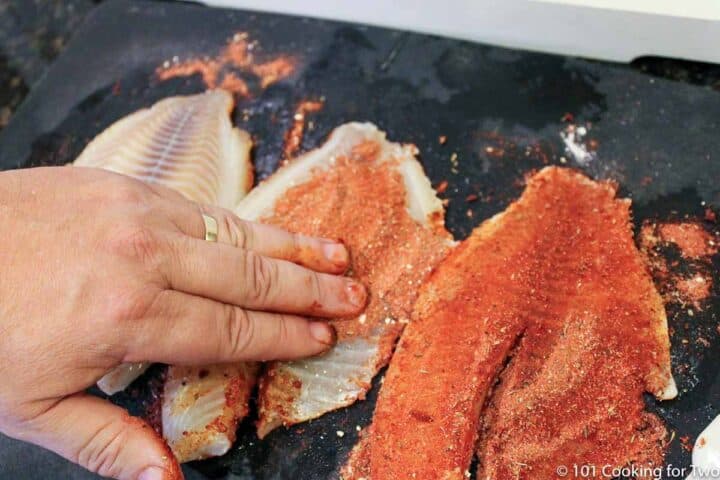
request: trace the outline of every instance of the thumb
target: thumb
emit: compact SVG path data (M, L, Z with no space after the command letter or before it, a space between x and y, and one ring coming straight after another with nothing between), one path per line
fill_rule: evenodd
M174 456L166 444L145 421L129 415L125 410L102 399L85 394L78 394L65 398L32 421L29 429L21 438L53 451L69 460L103 476L124 480L182 480L183 476Z

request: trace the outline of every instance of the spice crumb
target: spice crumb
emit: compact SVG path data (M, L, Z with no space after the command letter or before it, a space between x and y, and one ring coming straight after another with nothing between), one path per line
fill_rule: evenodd
M436 192L439 194L441 194L445 192L447 190L448 186L448 181L446 180L444 180L440 182L436 188Z

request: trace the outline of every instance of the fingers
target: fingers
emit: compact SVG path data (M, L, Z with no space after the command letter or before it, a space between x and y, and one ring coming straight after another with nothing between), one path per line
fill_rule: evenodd
M328 317L340 317L358 314L365 306L367 295L365 288L359 283L349 278L317 272L286 261L273 259L245 250L226 245L212 243L180 235L170 239L170 249L174 252L161 268L170 285L173 289L250 309Z
M124 361L147 361L193 365L254 360L289 359L301 358L320 354L331 348L336 343L336 335L333 327L323 321L314 321L295 316L252 311L167 289L160 296L148 314L150 321L143 322Z
M42 446L100 475L123 480L177 480L183 478L180 468L166 444L150 426L140 419L132 417L123 409L104 400L84 394L77 394L64 399L30 422L32 426L24 432L22 439Z
M349 255L345 246L337 241L312 237L291 233L275 226L245 221L225 209L209 206L198 206L195 211L187 212L184 208L181 223L183 232L194 238L204 239L205 228L200 211L215 218L218 224L218 242L253 251L265 256L296 263L317 271L331 273L343 273L348 267Z

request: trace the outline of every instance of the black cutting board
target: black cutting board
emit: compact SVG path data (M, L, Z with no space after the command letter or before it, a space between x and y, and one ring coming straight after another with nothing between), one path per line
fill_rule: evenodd
M720 94L704 88L653 78L621 65L505 49L386 29L276 15L214 9L194 5L131 1L104 2L89 18L65 52L33 90L8 127L0 133L0 168L70 162L90 139L117 118L168 95L203 91L203 85L197 77L159 82L154 78L155 68L173 57L214 56L235 32L243 31L259 42L258 56L291 55L299 60L295 75L239 103L234 122L252 133L256 142L254 157L259 179L269 175L277 166L286 130L300 99L325 97L325 108L311 117L314 127L303 137L302 150L317 146L333 127L351 120L374 121L394 140L416 143L433 185L447 179L447 224L457 238L464 238L478 223L501 210L521 192L525 173L549 163L579 167L595 178L618 180L622 194L631 197L637 226L645 219L702 218L706 207L720 207ZM187 478L318 479L331 477L357 438L355 427L369 423L378 382L366 401L299 427L276 431L261 443L255 438L249 421L241 427L239 443L226 457L185 466ZM720 341L716 328L719 303L716 288L709 302L691 318L677 303L667 303L670 325L673 330L673 365L681 393L677 400L660 404L648 398L648 408L658 412L676 435L668 450L667 463L687 467L691 458L677 438L688 434L691 442L720 410ZM89 474L44 451L0 436L0 479L93 478ZM560 135L569 122L589 128L585 141L597 150L590 160L581 164L565 148ZM113 400L139 412L139 404L131 395L119 395ZM710 341L707 347L696 342L699 335ZM467 202L469 194L479 195L479 201ZM440 135L448 136L444 146L438 140ZM449 159L456 153L457 165Z

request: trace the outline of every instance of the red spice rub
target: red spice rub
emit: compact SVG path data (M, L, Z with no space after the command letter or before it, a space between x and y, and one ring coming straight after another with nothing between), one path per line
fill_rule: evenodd
M305 128L305 119L307 114L320 111L324 105L323 101L316 101L306 100L299 103L294 113L292 126L286 133L284 138L283 157L284 162L292 158L298 151L301 145Z
M196 58L161 69L156 70L159 80L164 81L171 78L193 76L191 75L200 74L205 85L211 89L217 87L217 81L222 64L214 59L208 59L202 60Z
M220 86L220 88L230 92L232 92L243 97L246 97L250 95L250 91L248 86L246 82L241 78L234 73L230 72L225 75Z
M662 303L634 245L629 222L629 202L614 200L615 188L607 183L596 183L571 170L549 167L532 177L523 196L500 215L484 223L439 266L422 289L411 322L403 336L386 375L368 435L369 452L356 451L344 472L346 478L358 478L368 471L372 480L393 478L464 479L480 431L478 479L554 479L556 466L588 463L624 465L629 462L654 463L662 462L665 428L657 417L644 412L642 394L648 390L659 396L672 396L674 388L669 371L669 346ZM487 403L483 423L479 413ZM499 387L489 393L499 378Z
M239 31L214 58L192 58L181 62L167 63L156 70L156 75L159 80L163 81L173 78L190 76L199 74L207 88L212 89L218 86L239 96L246 97L251 95L246 81L240 77L239 73L256 77L262 90L277 82L288 77L294 72L296 64L295 60L289 57L281 56L262 63L255 63L255 58L251 51L256 44L248 41L248 34ZM239 72L226 71L234 66Z
M192 367L172 366L168 375L177 379L182 379L187 388L175 392L170 406L172 415L178 416L207 415L207 412L198 413L195 409L204 402L219 388L224 388L225 404L216 413L215 417L202 429L181 431L179 436L174 430L172 436L166 431L165 436L179 462L198 459L198 451L206 454L209 446L221 443L230 445L235 442L236 431L239 421L247 415L249 399L257 373L257 364L239 364L214 365L200 370Z
M263 221L283 227L291 231L320 237L340 239L349 249L351 262L348 274L356 278L367 287L369 299L365 312L358 318L333 321L340 342L362 337L378 349L366 365L356 365L369 379L387 363L396 339L409 319L420 285L431 270L447 254L449 235L442 227L442 217L429 219L424 226L408 213L406 184L397 167L400 160L392 158L379 161L380 155L388 155L378 142L366 140L353 146L349 156L337 158L331 168L316 171L309 180L289 189L275 205L273 215ZM310 418L353 402L355 398L345 401L327 400L327 410L320 409L304 416L294 414L304 384L282 364L272 363L260 383L260 418L257 429L261 436L279 423L290 424ZM370 387L361 377L342 380L357 382L362 392ZM311 398L324 392L308 393Z
M293 73L295 67L294 62L290 59L281 57L271 61L253 66L251 70L260 80L260 84L263 89L280 80L287 77Z
M401 323L408 322L419 285L432 268L447 253L449 234L421 225L410 217L406 205L406 192L403 178L395 168L395 161L376 162L381 146L374 142L364 142L353 148L351 157L337 158L334 168L317 172L310 180L289 190L275 205L274 215L264 221L298 233L341 240L348 248L351 256L350 274L368 288L369 302L362 320L333 322L341 340L348 336L365 335L390 317Z
M663 241L675 243L685 258L696 259L717 253L718 249L710 233L705 230L702 226L695 222L682 222L678 223L667 223L658 225L658 233Z
M692 305L698 310L702 310L704 301L710 297L712 286L712 275L705 276L700 274L696 274L688 278L678 279L675 285L680 298L683 301Z
M710 297L713 285L711 256L717 253L718 249L712 234L696 221L657 223L646 221L642 226L639 237L639 244L656 281L658 281L661 292L667 302L676 302L702 309L705 301ZM678 248L685 262L671 261L661 251L667 245L673 245Z

